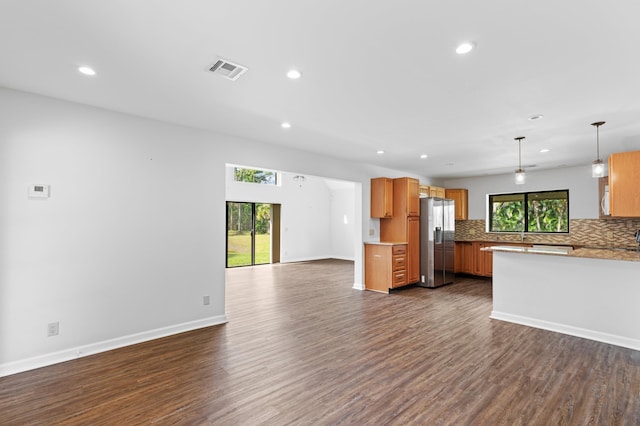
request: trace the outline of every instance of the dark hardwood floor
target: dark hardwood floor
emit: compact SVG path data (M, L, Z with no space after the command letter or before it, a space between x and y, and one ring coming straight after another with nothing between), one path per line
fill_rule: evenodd
M602 343L488 319L491 309L491 281L462 278L455 284L436 289L410 288L390 295L353 290L352 262L331 260L227 270L227 306L228 324L206 328L7 377L0 378L0 425L76 424L89 425L177 424L196 425L370 424L521 425L636 425L640 424L640 352Z

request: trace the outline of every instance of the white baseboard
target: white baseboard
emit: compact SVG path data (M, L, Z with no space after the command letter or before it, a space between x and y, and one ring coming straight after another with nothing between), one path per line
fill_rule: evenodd
M226 323L227 319L225 315L221 315L198 320L174 325L116 338L68 349L8 363L0 364L0 377L6 376L55 364L127 346L163 337L210 326Z
M348 261L355 261L354 257L342 256L331 256L328 258L333 259Z
M352 288L358 290L363 290L364 292L365 288L364 283L354 283Z
M577 327L527 317L494 311L492 311L490 318L518 324L565 334L611 344L636 350L640 350L640 340L623 336L615 335Z
M352 258L341 257L329 255L324 255L326 256L314 256L308 257L292 258L285 260L281 260L280 264L281 263L289 263L302 262L320 260L334 259L354 261L354 259Z

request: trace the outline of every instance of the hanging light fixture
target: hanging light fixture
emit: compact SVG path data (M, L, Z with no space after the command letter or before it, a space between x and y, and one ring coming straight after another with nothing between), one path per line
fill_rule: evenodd
M596 144L597 152L597 158L592 164L592 178L598 178L603 177L605 172L605 166L603 162L600 158L599 149L599 127L606 123L603 121L595 122L590 124L596 127L597 137L597 146Z
M300 188L302 188L302 184L304 183L306 179L305 176L301 175L297 175L293 177L293 180L297 183L298 183Z
M524 169L522 169L521 160L521 141L526 138L522 136L518 136L520 137L513 138L518 142L519 150L519 165L518 169L515 171L515 183L519 185L524 184L526 179L526 175Z

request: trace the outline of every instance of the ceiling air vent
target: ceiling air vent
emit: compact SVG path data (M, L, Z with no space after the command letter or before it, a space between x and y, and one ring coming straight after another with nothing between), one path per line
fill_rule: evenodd
M248 68L221 58L219 58L215 64L209 70L215 74L216 74L224 77L233 81L237 80L238 78L248 70Z

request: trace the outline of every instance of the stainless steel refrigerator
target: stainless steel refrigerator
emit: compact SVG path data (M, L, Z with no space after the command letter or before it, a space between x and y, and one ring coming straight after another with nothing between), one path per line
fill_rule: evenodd
M432 288L447 284L454 283L454 255L455 211L454 200L430 197L420 199L420 277L419 286Z

